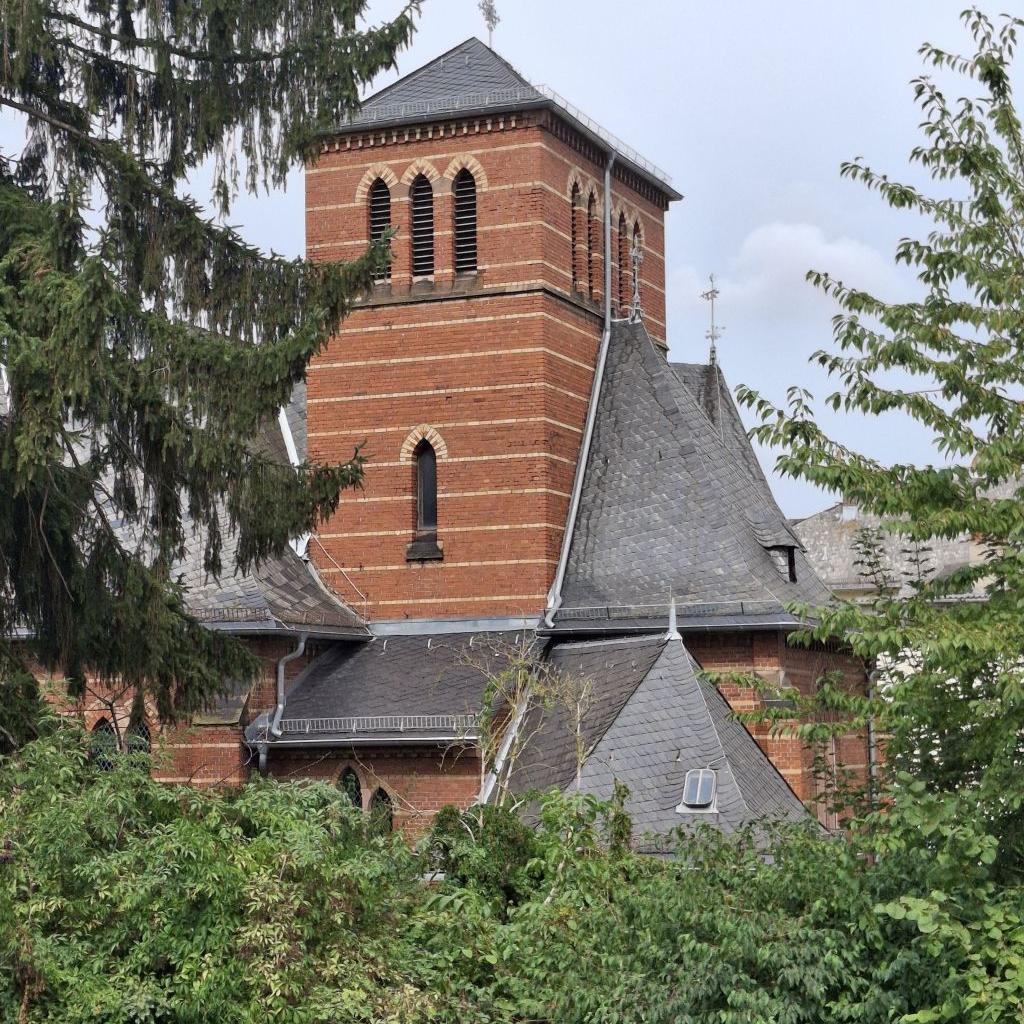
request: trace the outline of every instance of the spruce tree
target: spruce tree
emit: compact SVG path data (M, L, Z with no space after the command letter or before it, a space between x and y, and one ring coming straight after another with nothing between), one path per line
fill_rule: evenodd
M359 485L361 460L291 469L277 464L251 442L287 400L306 367L368 284L383 254L373 249L352 264L311 263L257 250L226 222L236 195L280 186L357 107L361 91L410 40L419 0L412 0L394 20L374 27L365 22L365 0L0 0L0 104L26 117L24 148L0 154L0 361L5 375L0 424L0 659L11 690L21 695L29 667L65 674L74 696L89 678L117 681L152 699L165 721L193 712L228 679L252 671L254 660L232 639L204 628L190 615L173 567L195 533L201 539L206 570L218 575L225 531L237 533L238 566L244 571L276 553L335 509L342 489ZM189 181L211 173L212 195L191 196Z

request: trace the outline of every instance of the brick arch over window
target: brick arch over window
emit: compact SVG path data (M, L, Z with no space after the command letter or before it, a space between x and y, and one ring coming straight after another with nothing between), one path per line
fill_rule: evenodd
M401 178L401 184L407 189L411 186L415 179L421 175L427 179L433 188L440 181L442 176L431 162L422 158L418 158L406 169Z
M355 195L355 201L360 204L366 201L370 188L378 178L384 181L393 194L399 183L398 177L388 165L378 162L366 170L357 187Z
M446 459L448 455L448 450L444 439L436 429L426 424L420 424L412 430L403 442L400 451L400 461L404 463L412 463L415 451L420 441L425 440L430 443L438 459Z
M485 170L478 159L470 154L459 154L454 157L448 165L443 176L447 180L452 183L461 170L467 170L471 173L475 181L478 192L489 187L489 181Z

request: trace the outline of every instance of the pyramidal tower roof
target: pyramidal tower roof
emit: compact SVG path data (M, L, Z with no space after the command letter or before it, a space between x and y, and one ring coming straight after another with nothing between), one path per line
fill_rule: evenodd
M791 602L823 607L831 599L773 498L743 430L729 392L716 376L711 385L722 389L711 409L686 383L697 376L686 366L681 373L659 354L642 323L614 322L578 510L574 524L555 626L575 632L614 628L628 629L664 624L671 599L676 600L681 626L785 626L797 622L785 609Z
M359 112L337 130L338 134L420 123L449 117L486 116L548 108L606 151L610 151L640 174L655 183L671 202L683 197L672 188L668 175L548 88L532 84L509 63L479 39L472 37L366 99Z

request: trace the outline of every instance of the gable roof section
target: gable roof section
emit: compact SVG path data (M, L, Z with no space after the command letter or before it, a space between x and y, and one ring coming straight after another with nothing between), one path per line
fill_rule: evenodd
M625 783L631 792L626 804L636 832L666 833L675 828L706 823L730 832L750 823L772 820L803 821L808 817L802 804L742 724L733 718L730 708L713 683L700 678L699 669L681 640L661 637L559 644L551 651L551 660L567 671L579 671L592 681L595 699L587 717L586 756L580 779L581 790L609 800L616 781ZM575 743L565 714L553 713L528 736L527 745L511 779L513 791L574 787L576 772ZM713 811L679 813L684 781L688 770L711 767L717 771L717 795Z
M649 627L666 622L671 597L676 600L680 626L794 624L784 607L791 602L826 604L830 596L801 551L761 472L726 389L720 428L708 415L706 393L691 390L697 374L674 370L655 349L642 323L613 322L591 446L562 589L562 603L554 618L555 629L574 630ZM796 583L781 574L768 548L779 545L795 547Z

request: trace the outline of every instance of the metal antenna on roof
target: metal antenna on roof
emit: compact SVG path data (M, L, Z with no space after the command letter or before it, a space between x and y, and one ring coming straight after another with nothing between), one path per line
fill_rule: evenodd
M488 29L488 46L493 47L493 32L501 19L497 12L495 0L481 0L478 4L478 8L483 16Z
M701 293L701 297L710 304L710 326L705 336L709 341L710 346L709 357L709 365L715 366L717 362L717 349L716 344L724 332L724 327L717 326L715 316L715 302L720 293L715 284L715 275L709 275L710 288L706 291Z
M716 322L715 309L715 302L720 293L716 286L714 274L709 274L709 280L710 286L708 290L701 293L701 297L710 304L710 326L705 335L709 342L709 366L712 371L710 385L713 389L714 407L714 420L724 440L724 431L721 412L721 386L718 379L717 362L717 342L721 337L724 331L724 327L720 327Z

